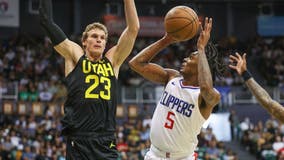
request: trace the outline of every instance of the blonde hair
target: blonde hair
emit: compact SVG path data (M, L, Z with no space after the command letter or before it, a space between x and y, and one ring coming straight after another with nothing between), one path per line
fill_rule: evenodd
M98 28L99 29L104 31L106 36L106 42L108 38L108 32L106 26L98 22L93 22L95 23L92 23L86 26L85 30L82 34L81 42L83 42L87 39L88 35L88 33L90 30Z

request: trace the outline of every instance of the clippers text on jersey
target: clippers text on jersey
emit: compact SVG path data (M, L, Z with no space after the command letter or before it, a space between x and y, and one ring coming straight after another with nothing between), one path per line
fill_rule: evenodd
M160 103L161 104L172 109L174 109L179 113L185 116L190 117L192 113L192 109L194 108L194 104L190 104L172 95L165 91L162 96Z

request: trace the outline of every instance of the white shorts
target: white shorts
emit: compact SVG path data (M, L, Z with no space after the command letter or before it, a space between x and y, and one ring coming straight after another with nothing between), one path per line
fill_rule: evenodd
M191 155L187 157L179 158L167 158L156 155L152 150L151 148L146 154L144 158L144 160L194 160L197 159L193 156L195 155Z

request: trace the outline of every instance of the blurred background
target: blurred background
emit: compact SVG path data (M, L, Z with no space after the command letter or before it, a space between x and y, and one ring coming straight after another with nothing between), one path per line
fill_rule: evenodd
M117 117L117 147L120 153L120 159L141 160L150 147L149 135L150 123L153 112L162 92L163 86L149 82L129 69L127 62L140 51L154 41L162 37L164 33L163 18L169 9L178 5L189 6L195 10L202 22L206 16L213 17L213 26L211 40L218 46L218 50L224 55L224 60L228 63L228 56L236 52L247 53L248 67L257 82L263 86L275 100L283 104L284 100L284 10L284 0L278 0L183 0L135 0L141 28L132 53L121 67L119 75L119 81ZM64 160L65 150L64 138L60 136L59 132L61 128L60 119L63 114L63 106L66 95L66 90L63 83L64 75L64 59L54 51L50 42L39 25L38 8L39 0L0 0L0 159L40 159ZM222 94L222 99L198 136L199 142L197 150L200 159L216 160L239 159L243 160L258 159L284 159L284 125L273 118L261 107L243 84L243 80L230 70L225 76L215 81L215 87ZM80 37L87 24L97 21L104 23L107 27L110 35L108 40L107 49L116 44L119 35L125 27L123 1L119 0L53 0L53 13L54 21L60 26L70 39L80 44ZM159 54L153 61L165 67L173 68L178 70L188 48L188 42L181 42L170 46Z

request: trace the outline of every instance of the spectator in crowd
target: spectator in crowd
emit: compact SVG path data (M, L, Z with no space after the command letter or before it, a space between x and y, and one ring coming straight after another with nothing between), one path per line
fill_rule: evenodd
M209 144L207 150L206 148L206 152L205 159L208 160L214 159L218 159L219 156L220 158L220 153L218 148L217 147L217 141L214 139L213 139L209 141Z
M280 149L284 148L284 143L282 139L281 135L276 135L274 142L273 141L272 147L274 151L274 152L278 153Z
M237 114L236 116L236 112L235 110L231 110L230 112L229 119L230 125L231 139L234 140L240 138L238 137L239 135L238 136L239 131L239 120Z

